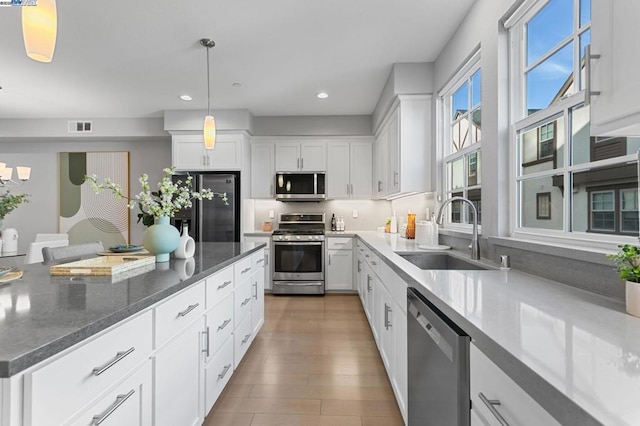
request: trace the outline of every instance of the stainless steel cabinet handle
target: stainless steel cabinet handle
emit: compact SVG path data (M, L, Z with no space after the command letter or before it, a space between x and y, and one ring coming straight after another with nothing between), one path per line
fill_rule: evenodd
M353 184L350 184L350 195L353 195L354 193L353 188Z
M301 164L300 168L303 169L304 169L304 158L301 158Z
M257 289L258 285L257 280L253 285L254 289L255 287L254 299L257 300L258 296L258 291Z
M361 260L358 260L357 263L357 272L361 272L362 271L361 268Z
M265 253L265 266L268 266L269 264L269 255Z
M255 263L260 263L264 262L264 260L266 259L262 258L256 261L258 262Z
M242 302L240 306L245 306L250 300L251 302L251 298L248 298L246 299Z
M246 335L245 336L241 343L243 344L247 343L247 342L251 336L251 333L250 333Z
M199 303L194 303L196 304L190 305L183 311L178 313L178 317L184 317L199 306Z
M499 400L489 400L481 391L478 395L482 402L486 405L489 410L502 426L509 426L509 424L502 416L494 406L501 404Z
M297 169L300 169L300 158L298 158L297 161Z
M349 189L350 189L349 184L346 184L347 190L347 195L349 195L350 194Z
M225 281L225 282L217 287L217 290L223 289L224 288L232 283L232 281Z
M135 349L135 347L132 347L125 351L117 352L115 358L108 362L103 366L97 367L92 370L92 373L95 377L100 375L117 363L133 352Z
M331 265L331 255L330 253L327 257L328 261L328 265Z
M364 258L368 258L371 257L367 254L363 255L366 257Z
M378 192L381 192L381 189L382 181L378 180L377 183Z
M231 324L232 319L231 318L226 320L219 326L218 326L217 330L219 331L224 329L230 322Z
M209 327L206 327L205 332L204 330L203 335L205 335L206 348L201 351L206 354L206 358L210 356L210 344L209 331L210 331Z
M371 264L374 266L378 265L377 264L377 262L375 261L371 261Z
M368 274L367 277L367 291L370 292L371 292L371 288L372 289L370 284L371 278Z
M203 155L202 158L202 164L205 165L206 165L206 155Z
M398 184L398 172L396 171L394 171L394 186L397 186Z
M222 371L218 376L218 380L222 380L225 376L231 367L231 364L225 365Z
M270 195L273 195L273 184L271 184L270 187Z
M251 267L250 267L243 269L241 272L241 274L245 274L247 272L251 270Z
M388 330L392 325L390 321L389 320L389 313L393 310L391 310L390 306L385 303L384 305L385 305L384 321L385 329Z
M590 97L593 95L599 95L602 93L599 91L591 91L591 60L600 58L600 54L591 54L591 45L585 45L585 81L584 85L585 89L585 96L584 105L587 106L590 104Z
M116 410L130 397L135 393L135 389L131 389L127 394L121 394L117 396L115 402L101 414L94 416L91 425L100 425Z

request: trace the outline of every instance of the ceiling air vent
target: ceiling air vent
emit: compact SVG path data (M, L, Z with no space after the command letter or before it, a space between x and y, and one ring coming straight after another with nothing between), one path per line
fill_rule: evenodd
M92 122L90 121L68 121L68 132L71 133L91 133L92 131Z

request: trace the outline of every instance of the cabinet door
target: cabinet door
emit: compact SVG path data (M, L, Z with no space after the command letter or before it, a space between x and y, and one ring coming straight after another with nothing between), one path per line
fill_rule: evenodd
M619 136L640 135L640 130L640 80L637 76L637 71L640 67L640 56L630 52L637 52L637 41L640 37L640 27L637 22L640 12L640 2L631 0L622 1L593 1L591 7L592 54L601 56L591 61L592 70L591 91L600 91L600 95L591 96L591 135L596 136Z
M326 285L328 290L353 290L353 256L351 250L328 250L327 273L327 281Z
M389 163L388 152L388 126L385 125L376 140L375 153L375 175L374 188L373 190L376 198L382 198L388 191L388 167Z
M350 194L350 181L349 177L350 173L350 151L348 142L335 142L329 144L327 148L327 157L328 161L327 170L327 194L328 198L332 199L349 198Z
M391 326L393 329L393 347L395 352L393 357L391 382L396 394L396 399L400 410L406 423L407 419L408 383L408 361L407 338L407 315L394 300L392 303Z
M232 375L234 368L234 337L230 336L213 356L210 362L205 365L204 372L204 399L205 413L209 412L213 406Z
M230 170L241 169L242 147L242 139L240 136L226 135L219 135L216 139L216 143L213 150L204 150L207 157L206 164L207 168L217 170Z
M300 144L296 142L294 143L288 143L280 142L275 144L275 161L276 171L298 171L300 168ZM275 174L273 179L275 179Z
M360 199L368 199L372 198L372 191L373 147L371 142L351 142L350 147L349 165L350 175L350 197ZM331 166L331 161L328 165Z
M159 426L192 425L201 425L204 419L203 394L204 394L201 344L202 340L201 336L204 329L204 319L200 318L184 330L159 352L155 356L155 370L154 379L155 387L154 412L155 425Z
M274 157L275 149L273 144L267 143L257 143L251 145L251 197L255 199L273 199L275 195L274 192L275 166L275 161Z
M396 193L400 191L400 139L399 116L399 110L392 112L388 124L388 160L389 164L388 187L388 193Z
M189 170L202 170L207 168L207 160L202 139L195 138L192 136L174 136L172 143L172 164L176 169Z
M394 348L393 327L394 323L393 318L394 311L389 294L385 287L381 285L378 292L380 302L378 306L379 324L379 346L381 357L386 368L389 376L392 377L392 368L394 360Z
M307 171L326 171L327 167L326 162L326 144L323 142L301 142L300 166L300 170Z
M265 268L261 267L253 271L252 276L252 285L253 297L251 309L251 316L253 332L254 337L258 333L264 322L264 292L265 272Z

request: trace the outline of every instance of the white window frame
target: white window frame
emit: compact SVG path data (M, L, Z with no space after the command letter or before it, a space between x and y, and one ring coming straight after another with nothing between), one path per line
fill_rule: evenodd
M620 243L636 244L638 240L638 236L625 236L617 234L602 234L572 231L567 231L567 224L571 222L572 204L572 196L563 196L563 231L549 229L517 227L521 207L518 193L519 183L523 178L527 179L554 174L564 174L564 188L571 188L570 177L576 172L627 162L636 162L639 156L635 154L581 164L570 165L572 149L571 142L570 110L583 104L585 99L584 90L579 90L579 80L575 79L576 74L579 79L582 74L574 71L574 81L578 82L575 93L567 96L546 108L526 116L526 80L524 76L525 70L531 69L564 47L569 38L574 38L574 68L580 64L580 53L579 36L591 28L591 24L587 25L577 33L573 33L532 64L526 66L526 30L525 23L535 16L551 0L526 0L503 24L509 33L510 45L510 127L509 137L510 155L510 164L509 168L511 201L510 206L510 234L512 238L555 244L568 244L572 246L592 249L615 250ZM558 164L556 170L529 174L518 177L520 156L517 135L521 130L562 115L565 121L564 132L565 143L564 164ZM574 7L574 23L579 22L579 8ZM574 4L579 5L579 0L574 0Z
M438 93L437 104L438 142L437 146L438 172L437 185L439 196L437 201L441 204L445 199L450 198L452 192L465 190L482 189L482 177L480 185L467 186L450 191L448 189L448 171L447 164L453 160L466 157L470 153L478 151L482 157L482 141L474 143L452 154L448 154L451 135L451 97L460 86L470 79L475 72L481 69L480 63L481 53L478 46L469 58ZM443 222L442 228L467 233L472 233L472 223L451 223L449 214ZM462 215L462 222L468 221L466 214L467 208L463 208ZM465 171L468 166L467 162L463 160ZM478 225L478 232L481 232L482 225ZM482 87L481 82L481 99L483 98ZM481 111L483 102L481 101Z

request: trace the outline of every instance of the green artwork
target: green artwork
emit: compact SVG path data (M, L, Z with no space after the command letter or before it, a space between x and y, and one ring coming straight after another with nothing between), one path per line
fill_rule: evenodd
M129 243L129 212L126 199L117 199L109 191L96 195L89 184L83 184L85 175L110 176L114 182L119 184L123 187L125 196L129 196L129 152L65 152L59 154L59 232L69 234L69 244L76 244L97 241L101 241L105 247Z

